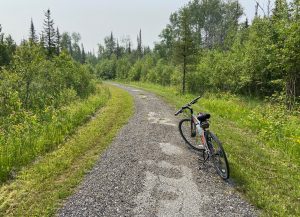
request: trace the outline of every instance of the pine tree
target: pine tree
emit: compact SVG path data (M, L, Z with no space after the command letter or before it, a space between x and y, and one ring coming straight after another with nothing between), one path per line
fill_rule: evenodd
M128 49L127 50L128 54L131 54L131 42L129 41L128 45Z
M140 57L140 59L143 55L142 46L142 35L141 30L140 28L139 35L137 37L137 49L138 57Z
M83 44L81 44L81 63L84 64L86 63L86 55Z
M51 17L51 13L49 8L45 13L44 28L44 32L45 47L47 51L47 54L48 58L52 57L54 54L56 50L56 46L55 39L56 33L54 27L54 22L52 18Z
M32 18L31 20L30 30L29 39L30 43L34 43L34 44L38 42L38 37L37 37L35 28L33 22Z
M179 18L179 37L177 41L175 43L174 58L176 63L178 63L182 65L183 74L182 81L182 92L184 95L186 88L186 73L187 75L189 69L195 62L195 56L197 52L197 47L194 41L193 40L192 31L189 24L190 24L190 17L189 12L188 10L184 8L180 13Z
M56 35L56 39L55 37L56 41L55 39L56 49L56 54L59 55L61 50L61 36L58 28L57 26Z
M119 43L117 39L116 50L116 56L118 60L121 56L121 46L120 48Z
M244 28L248 28L249 26L249 22L247 17L244 25Z

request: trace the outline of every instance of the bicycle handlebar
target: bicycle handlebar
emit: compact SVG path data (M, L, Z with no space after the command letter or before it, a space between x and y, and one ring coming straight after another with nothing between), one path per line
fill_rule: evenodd
M175 113L175 117L176 116L181 113L182 113L183 110L181 109L179 110Z
M188 105L191 105L196 103L201 97L202 96L198 96L198 97L191 101Z
M190 106L196 103L201 97L202 96L199 96L193 100L189 103L184 106L179 110L175 113L175 117L176 116L181 113L182 113L184 109L190 108Z

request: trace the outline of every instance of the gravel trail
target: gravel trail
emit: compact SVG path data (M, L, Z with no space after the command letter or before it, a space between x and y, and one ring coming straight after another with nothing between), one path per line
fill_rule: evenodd
M110 147L99 159L92 170L88 173L83 182L78 188L75 194L68 198L62 208L58 211L57 216L103 216L107 217L114 216L155 216L174 217L185 216L189 217L212 216L258 216L258 212L238 195L230 185L219 178L212 167L208 166L199 170L199 156L185 145L179 134L177 125L180 118L174 117L174 109L170 108L165 102L151 93L133 88L118 85L134 96L135 102L135 113L129 122L120 132Z

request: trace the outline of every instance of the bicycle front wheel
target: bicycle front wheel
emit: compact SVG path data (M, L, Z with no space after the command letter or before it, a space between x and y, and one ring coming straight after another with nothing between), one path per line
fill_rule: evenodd
M190 120L192 119L184 119L180 121L179 126L179 130L181 135L184 140L189 146L190 147L196 150L201 151L199 150L203 151L203 147L201 144L199 135L196 132L196 128L195 124Z
M225 180L229 178L229 166L227 158L223 147L217 136L212 133L213 132L208 132L207 137L207 144L209 148L212 155L212 158L214 166L217 172L221 177L221 178L225 179Z

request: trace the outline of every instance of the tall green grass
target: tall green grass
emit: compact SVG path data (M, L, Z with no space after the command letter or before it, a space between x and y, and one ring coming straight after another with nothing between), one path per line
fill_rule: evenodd
M0 183L14 177L21 167L26 165L34 160L38 157L56 148L60 143L64 141L67 136L72 134L78 126L82 124L94 114L96 110L105 105L110 97L110 93L107 87L99 84L95 93L86 99L75 102L58 110L50 107L38 115L22 111L4 119L2 119L0 127Z
M29 217L34 216L54 216L57 210L68 196L73 193L77 186L82 180L87 171L89 171L101 154L108 146L112 141L119 130L128 120L133 113L133 98L125 91L115 87L109 86L111 96L106 105L96 112L92 119L77 129L75 133L66 141L60 144L57 149L43 156L35 164L31 164L23 168L18 174L15 180L5 183L0 186L0 216L10 217L11 216Z
M228 155L231 172L231 177L236 184L236 188L241 192L255 205L262 210L262 216L300 216L300 126L300 119L299 115L290 115L286 113L284 108L279 105L243 99L229 94L206 94L194 107L196 111L210 112L212 114L211 123L212 128L224 144L225 149ZM158 85L141 83L132 83L130 84L153 92L162 97L177 108L177 109L197 96L190 94L184 95L180 95L175 87L163 87Z

